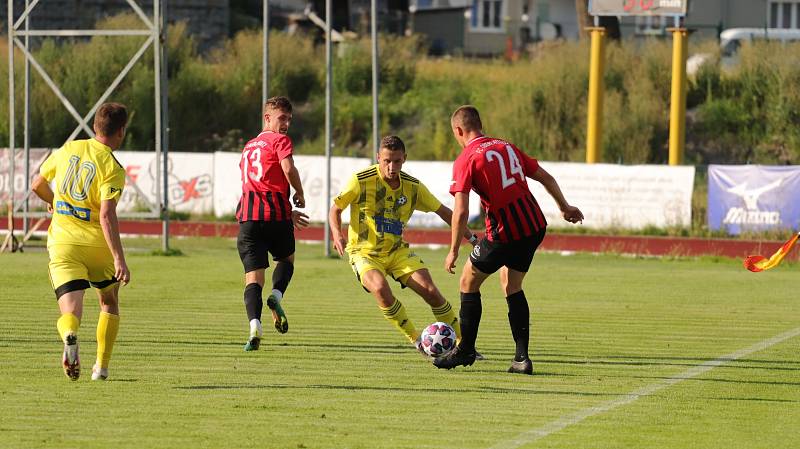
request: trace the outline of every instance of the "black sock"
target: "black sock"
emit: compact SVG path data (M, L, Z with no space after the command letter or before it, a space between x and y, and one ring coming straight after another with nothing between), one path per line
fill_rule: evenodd
M515 361L522 361L529 358L528 352L529 338L529 321L530 317L529 308L524 292L521 290L509 296L506 299L508 306L508 318L512 333L516 346Z
M248 317L248 321L255 319L261 320L263 304L262 297L262 287L256 283L250 283L245 287L244 294L244 301Z
M272 275L273 289L279 290L283 295L287 289L293 274L294 266L292 263L285 261L279 261L276 265Z
M466 293L461 292L461 298L460 313L459 313L461 324L462 337L460 345L462 349L468 352L474 352L477 335L482 313L481 295L480 292Z

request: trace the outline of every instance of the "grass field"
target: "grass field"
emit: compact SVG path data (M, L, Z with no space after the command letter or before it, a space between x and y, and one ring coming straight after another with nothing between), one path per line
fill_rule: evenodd
M372 298L359 288L346 262L322 258L322 247L300 245L295 276L284 303L291 325L288 335L268 331L260 352L243 353L247 327L242 300L241 269L233 240L172 240L185 257L154 257L145 250L159 245L155 240L126 241L134 282L123 289L121 330L107 383L90 382L88 372L94 358L97 305L91 295L80 332L84 376L71 383L60 369L61 344L55 330L57 308L46 276L46 252L0 255L0 404L0 448L517 448L796 448L800 439L800 313L797 290L797 264L759 274L747 273L738 261L634 259L607 255L538 255L525 287L532 309L532 353L535 375L530 377L504 373L514 352L504 302L495 278L483 289L484 312L477 345L488 360L448 372L436 369L421 358L381 316ZM442 291L457 305L457 279L441 269L444 251L421 251ZM397 291L418 327L434 320L429 310L410 291Z

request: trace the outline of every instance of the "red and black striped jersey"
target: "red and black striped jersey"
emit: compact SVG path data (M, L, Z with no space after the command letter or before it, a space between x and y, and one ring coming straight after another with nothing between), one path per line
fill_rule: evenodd
M538 168L538 161L530 157L510 143L503 140L484 136L469 141L454 163L450 193L454 195L459 192L467 193L472 189L480 196L482 206L485 211L486 235L490 241L504 242L515 241L534 234L547 226L546 220L536 200L529 190L526 178L532 176Z
M289 183L281 166L281 160L292 156L293 148L290 138L286 135L270 131L264 131L246 144L243 150L239 165L241 170L242 188L242 194L237 208L236 217L239 222L252 221L282 221L291 219L292 208L289 199Z

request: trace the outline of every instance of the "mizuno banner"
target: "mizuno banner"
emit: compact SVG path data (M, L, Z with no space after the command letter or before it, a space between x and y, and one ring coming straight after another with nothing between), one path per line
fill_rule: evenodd
M708 218L709 228L715 230L724 230L735 235L748 231L761 231L771 229L786 229L797 230L800 226L800 166L772 166L752 165L736 166L710 165L708 171Z

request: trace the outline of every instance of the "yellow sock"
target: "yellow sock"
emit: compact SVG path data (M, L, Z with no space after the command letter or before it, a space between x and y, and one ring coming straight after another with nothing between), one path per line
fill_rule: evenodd
M445 300L445 302L442 306L436 307L432 307L432 311L437 321L443 322L448 324L455 330L456 334L457 340L461 340L461 329L459 320L450 303Z
M96 334L97 342L97 364L101 368L108 368L114 344L118 333L120 316L105 312L101 312L99 317Z
M72 313L66 313L61 315L57 322L57 328L60 336L62 340L66 343L66 336L71 333L73 334L77 334L80 325L80 321L77 316Z
M380 307L381 310L385 318L391 322L408 338L411 343L415 342L419 335L410 319L408 318L406 310L401 302L397 300L390 307L386 308Z

